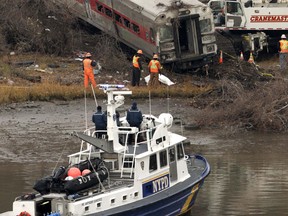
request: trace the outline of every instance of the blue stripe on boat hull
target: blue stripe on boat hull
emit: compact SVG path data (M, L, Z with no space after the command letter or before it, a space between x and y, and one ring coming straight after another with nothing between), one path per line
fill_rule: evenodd
M205 178L209 175L210 171L210 167L207 161L207 166L205 170L196 182L194 178L194 181L190 178L156 194L147 197L133 203L128 204L105 211L94 214L92 215L100 215L129 216L150 216L174 215L178 215L186 212L191 209L191 208L195 202L198 193L200 189L204 182ZM203 159L206 163L206 160L200 156L197 155L197 159Z
M141 205L141 201L131 204L130 205L125 207L126 206L119 207L119 211L111 213L110 212L109 210L95 215L104 215L125 216L123 215L132 216L150 216L175 215L179 215L184 204L191 193L191 191L194 185L190 187L185 189L180 192L168 197L164 199L163 198L160 200L156 202L150 201L152 202L146 205ZM193 205L196 199L199 190L204 181L204 179L199 185L198 189L195 193L191 201L187 210L188 211ZM169 195L166 193L161 195L166 196ZM195 185L197 184L196 182Z

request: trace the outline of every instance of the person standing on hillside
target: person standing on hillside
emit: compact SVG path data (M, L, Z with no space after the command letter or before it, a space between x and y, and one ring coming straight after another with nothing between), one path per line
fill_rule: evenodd
M134 86L139 86L140 84L141 71L142 72L143 72L142 63L142 58L143 52L142 50L138 50L136 54L133 57L133 62L132 60L133 65L132 74L131 85Z
M159 73L161 73L161 71L160 71L162 67L159 61L158 60L158 56L159 55L155 54L153 55L153 59L149 62L148 67L150 75L150 78L148 84L150 86L155 86L155 87L159 86L160 82L159 81Z
M281 40L279 42L279 46L280 50L279 53L279 57L280 69L283 70L287 68L288 54L288 42L286 38L286 35L284 34L281 35Z
M83 61L84 78L84 86L86 90L87 88L89 83L89 79L95 90L96 86L96 83L94 78L93 67L95 67L97 64L95 60L91 60L91 52L90 54L89 52L85 54L85 59Z

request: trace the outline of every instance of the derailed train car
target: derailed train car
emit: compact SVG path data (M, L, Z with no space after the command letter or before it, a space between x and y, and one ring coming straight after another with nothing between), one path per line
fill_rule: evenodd
M66 4L79 17L106 33L116 38L123 43L136 50L142 49L146 57L151 58L155 52L160 56L161 64L173 66L174 69L189 71L205 67L211 63L217 52L216 39L214 35L214 30L213 17L210 8L197 0L180 0L176 1L166 0L70 0L60 1L57 3Z

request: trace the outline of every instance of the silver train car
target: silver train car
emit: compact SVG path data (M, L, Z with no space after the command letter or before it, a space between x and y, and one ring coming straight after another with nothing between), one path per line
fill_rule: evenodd
M141 49L146 57L151 58L155 52L160 56L160 60L163 65L170 65L175 70L193 71L208 65L213 62L213 58L217 53L216 39L214 33L213 15L209 7L197 0L179 0L175 1L167 0L59 0L55 2L67 5L79 17L106 33L114 37L121 42L136 50Z

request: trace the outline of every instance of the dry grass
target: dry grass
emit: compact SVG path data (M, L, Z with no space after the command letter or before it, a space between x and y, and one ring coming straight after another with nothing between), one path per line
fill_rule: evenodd
M84 91L83 85L70 85L68 86L55 83L50 83L46 83L38 84L30 86L16 86L0 85L0 104L4 104L16 102L31 101L40 101L63 100L71 100L83 97ZM204 87L202 88L187 86L188 84L181 87L179 86L162 86L155 89L150 90L147 86L133 87L126 86L133 91L133 98L144 98L149 96L149 94L154 97L182 97L184 98L193 97L198 94L200 94L210 89L210 87ZM105 98L105 94L100 89L96 89L97 98ZM88 97L93 97L93 93L91 89L88 89L87 93Z
M212 88L208 85L204 87L199 87L193 86L189 83L183 83L180 85L176 85L168 86L162 85L157 88L149 88L148 86L136 87L130 87L130 88L133 92L133 97L136 98L141 98L148 97L150 93L152 97L164 98L168 97L183 98L191 98L208 91Z
M249 89L250 90L245 89L241 83L229 80L220 80L222 88L219 92L218 98L214 96L209 99L207 97L205 101L210 101L197 118L200 125L205 126L229 127L234 128L235 131L247 130L268 131L286 131L288 128L288 89L287 80L280 74L278 74L275 79L269 82L258 82L256 86L253 90Z
M16 102L31 101L36 101L34 100L42 101L46 101L58 99L61 100L71 100L83 96L83 90L81 87L77 86L62 86L58 84L54 84L44 83L46 84L35 85L27 87L28 86L5 86L7 85L0 86L1 95L0 96L0 104Z

